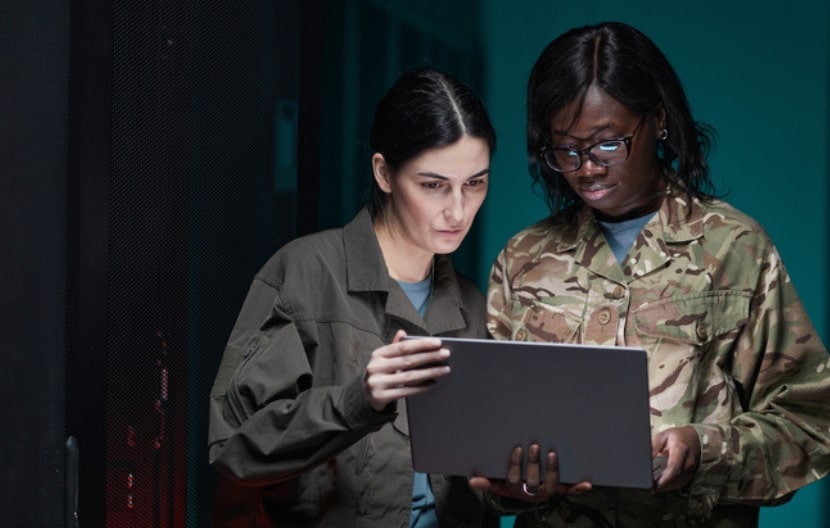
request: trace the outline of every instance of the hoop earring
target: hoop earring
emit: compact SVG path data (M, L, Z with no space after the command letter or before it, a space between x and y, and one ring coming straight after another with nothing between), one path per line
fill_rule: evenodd
M660 134L658 138L659 141L666 141L668 137L668 130L665 128L663 128L660 132Z

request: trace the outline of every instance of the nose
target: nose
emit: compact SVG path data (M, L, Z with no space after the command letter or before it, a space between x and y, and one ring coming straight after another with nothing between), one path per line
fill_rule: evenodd
M464 196L460 193L453 193L449 198L449 200L443 211L444 216L446 220L452 223L460 223L464 217Z
M595 162L587 153L583 154L582 163L579 169L576 171L578 176L590 177L595 175L606 171L607 167Z

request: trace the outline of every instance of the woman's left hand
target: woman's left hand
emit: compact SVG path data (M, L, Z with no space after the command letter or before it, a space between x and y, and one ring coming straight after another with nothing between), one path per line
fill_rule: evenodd
M580 494L590 490L592 486L590 482L582 482L572 485L561 484L559 480L558 463L558 456L556 452L550 450L545 458L545 472L543 481L541 475L540 445L532 443L528 450L528 457L526 478L522 481L523 451L522 446L517 446L511 453L508 465L507 478L503 480L493 480L479 476L469 478L469 484L472 488L486 490L498 495L528 502L539 502L546 501L557 495Z
M690 483L696 472L700 461L701 443L697 432L692 426L685 426L668 429L657 434L653 439L652 458L661 457L665 459L664 468L655 478L654 492L663 492L682 488Z

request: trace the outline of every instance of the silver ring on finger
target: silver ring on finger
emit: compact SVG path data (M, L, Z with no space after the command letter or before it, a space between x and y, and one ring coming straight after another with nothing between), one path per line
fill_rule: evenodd
M528 497L534 497L538 495L539 493L539 489L541 489L537 486L533 491L529 490L526 483L522 483L522 490L524 494Z

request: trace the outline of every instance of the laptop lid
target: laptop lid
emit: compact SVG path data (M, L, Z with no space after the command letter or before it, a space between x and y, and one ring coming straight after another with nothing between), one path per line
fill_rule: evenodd
M555 448L559 457L560 483L572 483L587 480L595 485L649 489L653 483L646 351L640 348L469 339L440 337L444 347L450 350L450 374L438 380L429 391L406 399L413 466L419 472L466 476L478 475L496 479L505 479L510 451L518 444L526 448L533 442L539 442L543 453Z

